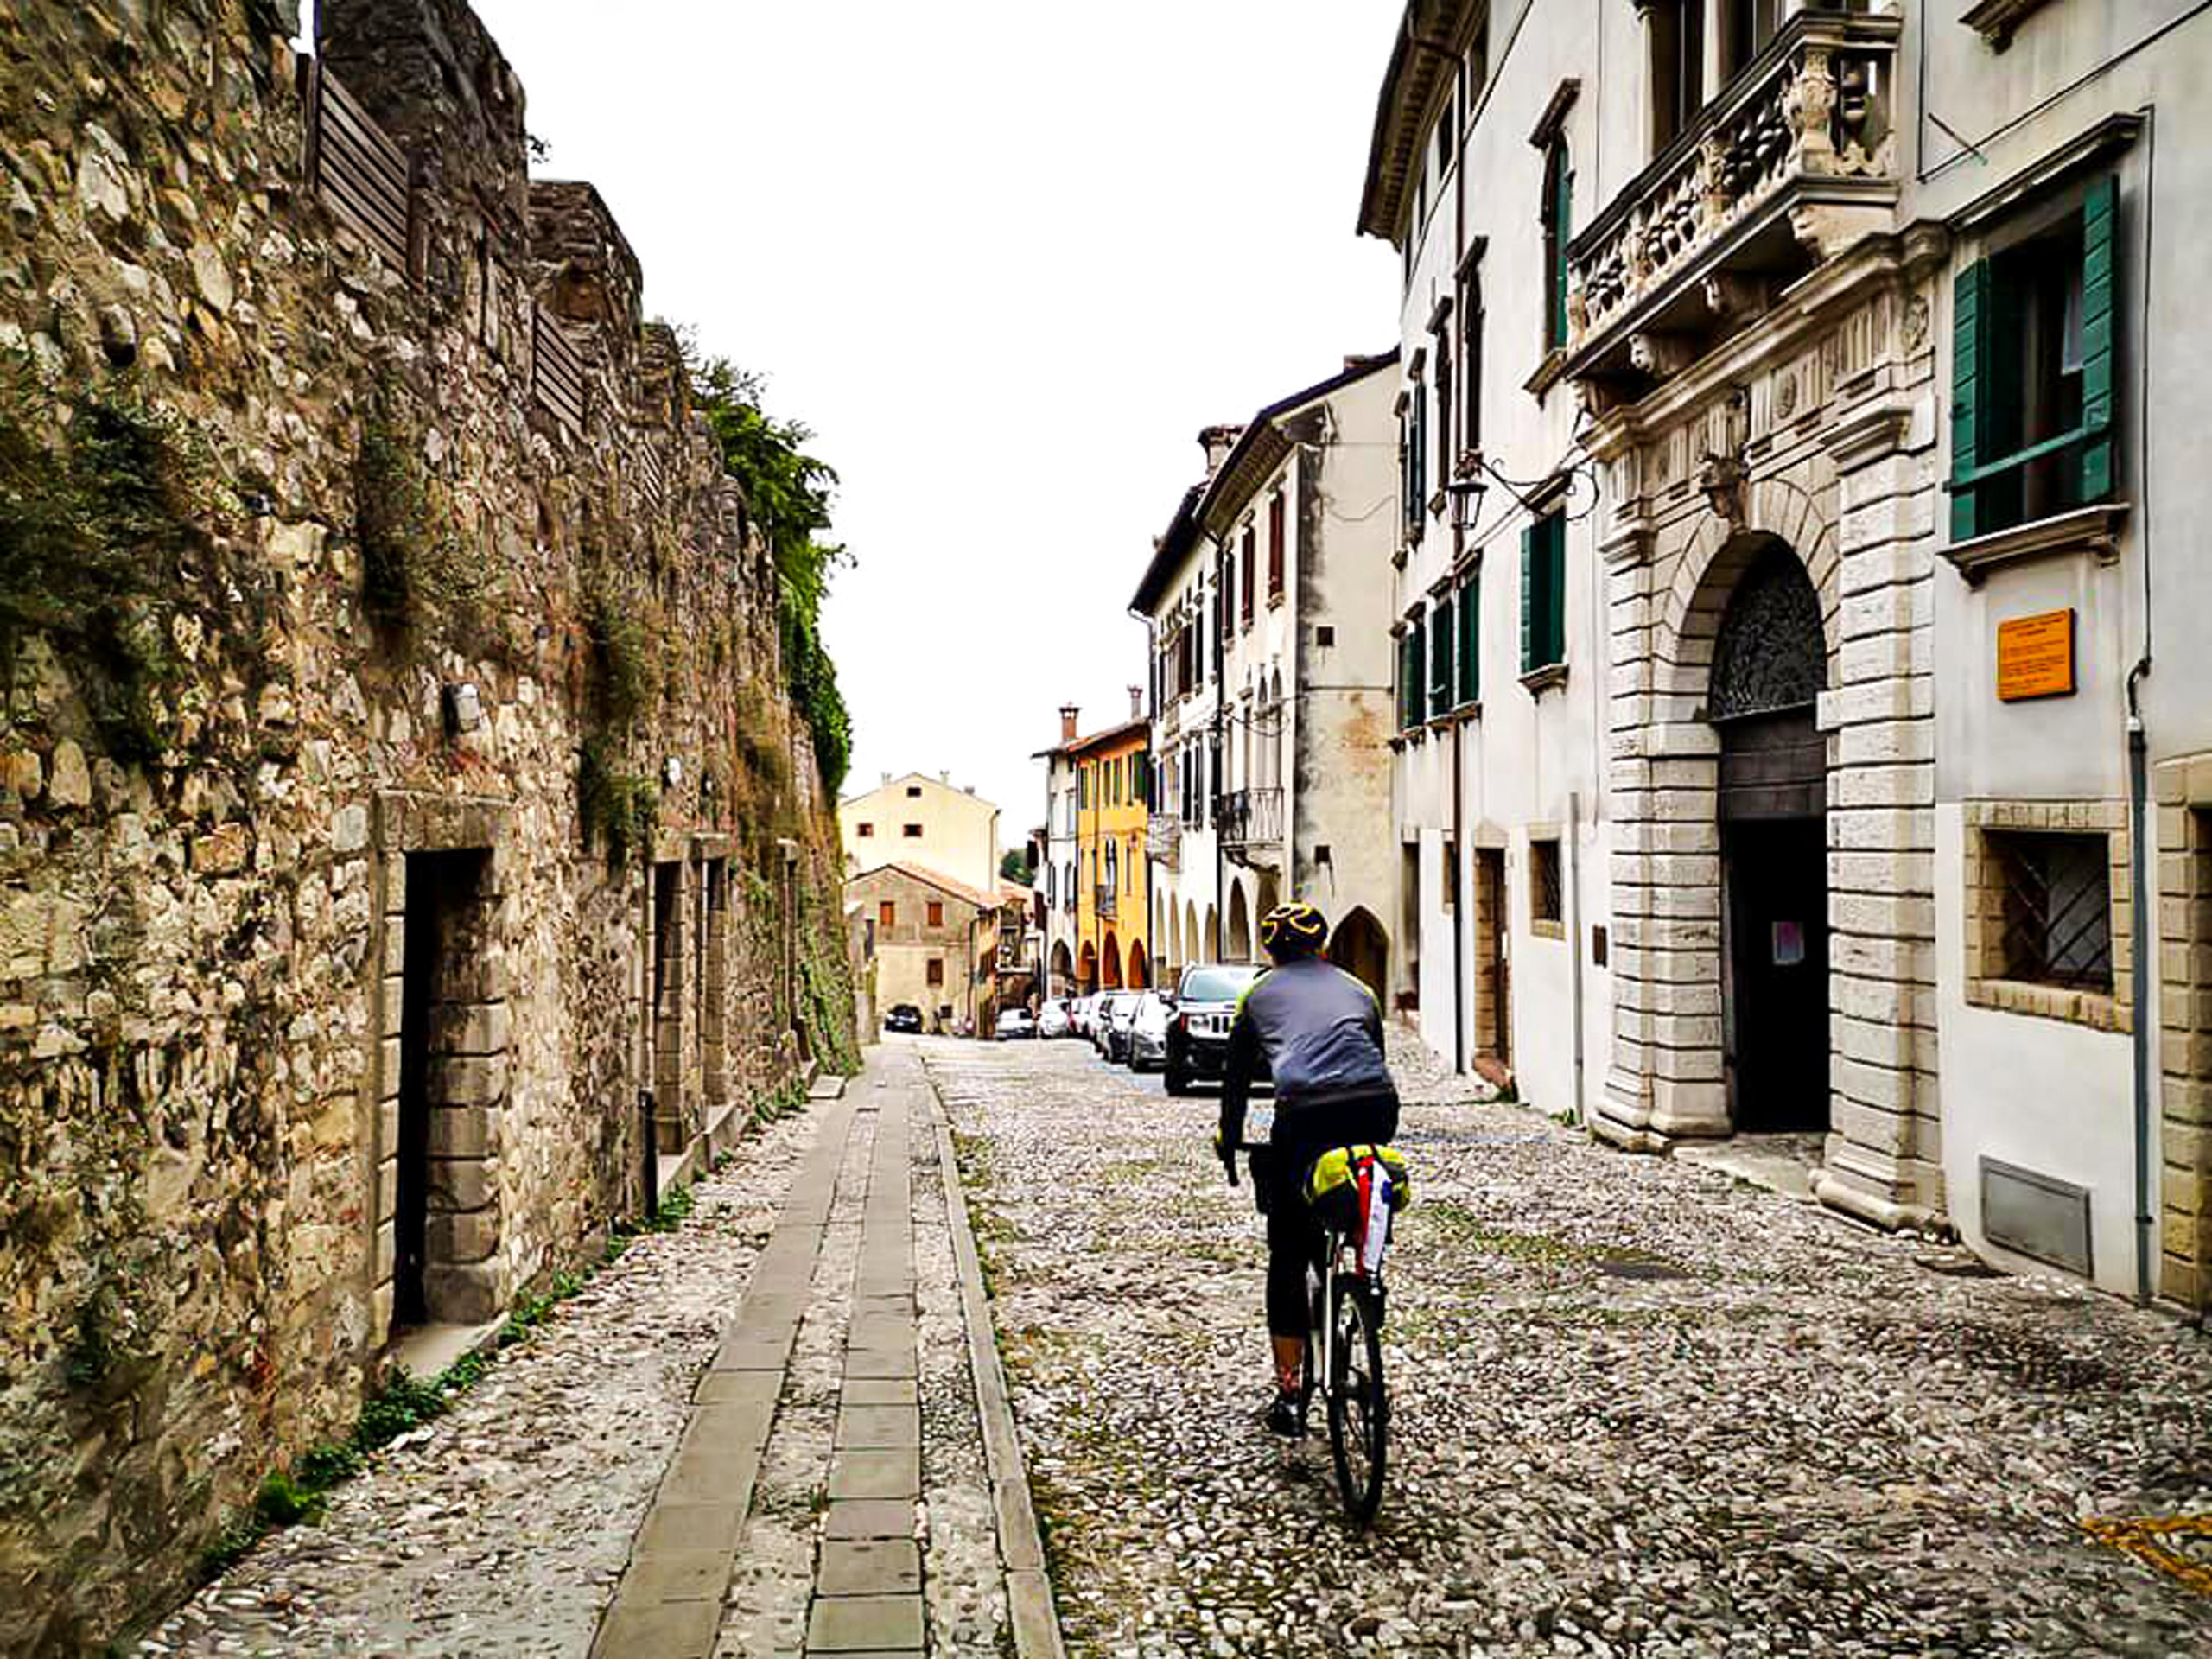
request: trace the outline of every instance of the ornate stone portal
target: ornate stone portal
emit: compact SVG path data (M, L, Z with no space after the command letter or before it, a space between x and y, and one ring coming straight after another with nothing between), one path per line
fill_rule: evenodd
M1932 584L1936 545L1932 351L1923 325L1940 238L1878 237L1805 282L1810 300L1766 318L1642 399L1600 416L1589 447L1607 469L1607 592L1612 642L1610 791L1617 823L1612 876L1615 1033L1592 1128L1613 1143L1645 1151L1736 1128L1725 1050L1724 883L1719 792L1721 736L1715 720L1813 699L1825 747L1830 1101L1821 1199L1886 1225L1912 1224L1942 1211L1934 1009ZM1776 626L1743 617L1719 650L1722 619L1738 594ZM1793 640L1815 619L1827 660L1808 665ZM1803 580L1766 564L1778 556L1796 561Z

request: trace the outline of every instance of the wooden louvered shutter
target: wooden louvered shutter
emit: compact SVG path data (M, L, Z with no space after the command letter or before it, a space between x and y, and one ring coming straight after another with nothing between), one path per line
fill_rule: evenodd
M2115 486L2115 449L2113 437L2115 305L2117 281L2117 179L2108 174L2089 184L2083 203L2084 263L2082 308L2082 426L2086 436L2079 455L2079 500L2088 504L2109 495Z
M1428 675L1429 714L1433 719L1448 714L1453 705L1453 680L1456 661L1454 641L1454 607L1452 596L1447 594L1438 597L1431 614Z
M1978 487L1966 481L1982 461L1983 399L1991 295L1991 270L1987 261L1980 261L1956 274L1954 288L1954 361L1952 391L1952 463L1951 538L1955 543L1980 534L1982 527Z
M1546 664L1563 664L1566 660L1566 538L1567 519L1564 511L1553 513L1547 521L1548 531L1543 575L1546 595Z
M1278 489L1271 497L1268 512L1268 590L1271 598L1282 593L1285 579L1285 537L1283 495Z
M1522 530L1521 536L1521 618L1522 668L1524 674L1533 671L1539 665L1536 654L1539 637L1537 612L1540 601L1536 588L1537 550L1540 524L1533 523Z
M1479 700L1480 573L1478 569L1470 574L1460 591L1458 623L1458 700L1460 704L1472 704Z

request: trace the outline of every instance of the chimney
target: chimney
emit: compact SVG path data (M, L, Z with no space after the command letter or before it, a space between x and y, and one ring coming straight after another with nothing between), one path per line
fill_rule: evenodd
M1208 480L1211 479L1239 438L1243 429L1241 425L1217 424L1203 428L1198 437L1206 454L1206 470Z
M1061 741L1063 744L1072 743L1076 739L1077 729L1078 705L1065 704L1058 709L1061 725Z
M1132 720L1141 718L1144 713L1144 702L1145 689L1142 685L1133 684L1128 687L1130 701L1130 716Z

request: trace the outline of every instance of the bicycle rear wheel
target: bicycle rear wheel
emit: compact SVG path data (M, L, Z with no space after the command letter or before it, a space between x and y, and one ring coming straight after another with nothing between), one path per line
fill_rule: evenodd
M1384 1381L1377 1311L1369 1285L1346 1276L1337 1280L1332 1309L1333 1352L1328 1400L1332 1456L1341 1494L1355 1523L1363 1529L1371 1522L1379 1507L1388 1452L1389 1403Z

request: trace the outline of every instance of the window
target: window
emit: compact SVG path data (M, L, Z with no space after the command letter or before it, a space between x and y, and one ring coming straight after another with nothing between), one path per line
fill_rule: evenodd
M1541 219L1544 247L1545 296L1543 345L1547 352L1565 349L1568 340L1567 299L1569 281L1567 248L1572 234L1573 176L1565 138L1554 137L1547 147Z
M1441 843L1441 876L1440 887L1442 908L1447 912L1455 912L1458 906L1459 883L1459 863L1456 840L1447 836Z
M1447 92L1434 137L1434 168L1440 182L1449 171L1456 157L1459 129L1456 99L1452 92Z
M926 906L926 925L932 928L941 928L944 925L944 906L942 901L927 901Z
M2109 848L2105 834L1986 831L1982 835L1984 892L1997 896L1996 913L1985 918L1993 932L1984 963L2003 979L2109 995L2113 987Z
M1285 556L1284 497L1279 486L1270 495L1268 517L1268 594L1271 600L1281 596L1286 578Z
M931 957L926 963L926 984L931 988L940 988L945 983L944 965L942 958Z
M1533 837L1529 843L1530 861L1529 897L1532 928L1560 938L1563 923L1560 844L1557 836Z
M2077 203L2031 226L1956 276L1954 296L1952 538L1961 541L2086 505L2111 494L2116 477L2113 397L2118 194L2116 179L2106 175L2091 182Z
M1480 697L1479 652L1480 575L1478 567L1468 574L1459 591L1458 630L1457 701L1462 706L1477 703Z
M1675 139L1694 118L1703 105L1704 14L1706 0L1657 0L1647 10L1650 57L1652 128L1650 146L1655 156Z
M1241 544L1240 619L1243 625L1249 626L1254 616L1256 569L1256 539L1255 528L1248 522L1243 531Z
M1104 867L1103 887L1109 891L1118 892L1120 885L1118 842L1109 840L1104 845Z
M1565 558L1565 511L1554 509L1523 530L1522 538L1522 671L1526 675L1565 662L1566 564Z
M1430 718L1440 718L1448 714L1454 705L1456 652L1454 643L1455 607L1452 596L1445 594L1436 600L1431 610L1427 652L1429 660L1428 711Z
M1417 612L1405 621L1400 639L1399 689L1399 712L1401 730L1410 730L1422 724L1426 680L1425 634L1422 616Z
M893 900L883 900L879 903L879 926L885 930L892 929L896 925L896 906Z
M1330 625L1319 625L1315 631L1315 642L1318 648L1332 648L1334 645L1334 627Z
M1471 269L1463 284L1459 304L1461 341L1459 372L1464 386L1460 446L1463 451L1480 450L1482 442L1481 387L1484 356L1484 312L1479 265Z
M874 832L873 822L861 822L856 826L856 836L861 838L872 838Z
M1773 38L1777 31L1782 0L1719 0L1721 44L1721 75L1725 81L1743 72Z
M1434 415L1437 427L1435 477L1440 486L1451 478L1452 465L1452 424L1453 414L1452 391L1452 365L1450 336L1442 327L1433 336L1435 373L1433 386Z
M1417 380L1408 385L1401 420L1402 516L1405 533L1408 541L1420 537L1427 492L1426 392Z
M911 839L918 839L923 837L923 825L916 823L909 823L902 825L902 837Z
M906 794L908 798L919 798L923 792L920 786L909 785L906 788Z

